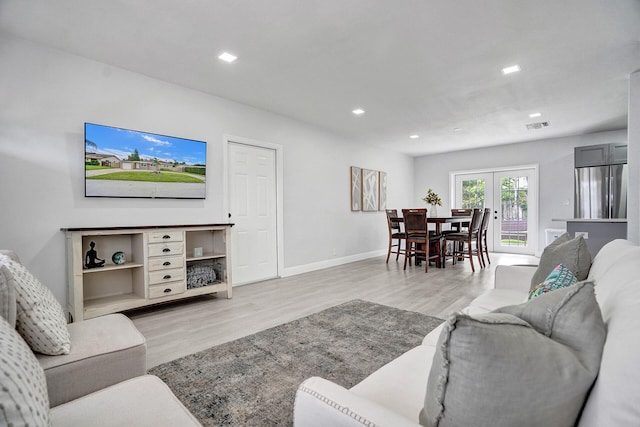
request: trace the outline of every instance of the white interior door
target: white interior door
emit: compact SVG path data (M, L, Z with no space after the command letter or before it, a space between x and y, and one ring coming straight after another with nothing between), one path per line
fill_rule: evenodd
M487 243L490 251L529 254L533 255L537 247L537 204L538 200L537 187L537 176L535 168L516 169L490 171L475 173L456 173L454 183L454 208L491 208L493 215L489 223Z
M277 246L277 208L276 157L275 150L238 143L228 143L228 174L230 221L235 224L231 229L232 274L234 285L244 284L276 277L278 273Z

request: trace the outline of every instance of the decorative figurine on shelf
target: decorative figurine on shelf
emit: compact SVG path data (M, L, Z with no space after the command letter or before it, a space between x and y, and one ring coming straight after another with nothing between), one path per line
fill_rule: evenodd
M95 242L91 241L89 245L90 245L90 250L86 252L85 259L85 267L90 269L91 268L95 268L104 266L105 260L103 259L99 259L97 255L97 251L95 249Z
M121 251L117 251L112 255L112 259L113 263L117 265L121 265L125 263L126 262L125 253Z

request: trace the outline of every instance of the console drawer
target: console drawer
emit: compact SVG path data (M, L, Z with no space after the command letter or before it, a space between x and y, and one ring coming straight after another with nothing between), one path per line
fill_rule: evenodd
M185 279L185 272L184 268L176 268L174 269L155 271L149 273L149 285L154 285L162 283L166 283Z
M149 299L159 298L165 296L183 293L186 289L184 280L159 285L151 286L149 288Z
M157 256L180 255L184 252L184 244L181 242L169 242L167 243L159 243L149 244L149 257Z
M160 230L158 231L149 232L149 243L170 242L179 241L183 241L183 232L179 231L164 231Z
M150 258L148 264L149 262L149 270L152 271L180 268L184 266L183 257L181 256L169 256L171 257L166 257Z

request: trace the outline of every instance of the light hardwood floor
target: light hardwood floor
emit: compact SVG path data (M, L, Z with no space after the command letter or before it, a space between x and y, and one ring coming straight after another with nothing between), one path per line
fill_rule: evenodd
M187 301L157 306L127 313L147 340L147 364L149 368L201 350L294 320L350 300L359 299L444 318L451 312L462 309L474 298L493 285L495 266L501 264L537 264L537 258L531 256L491 253L492 264L487 269L478 269L472 274L468 259L453 266L449 261L444 269L430 268L426 274L423 267L409 267L403 272L402 258L396 263L392 258L387 265L383 256L285 278L270 280L233 288L233 299L211 296L195 298Z

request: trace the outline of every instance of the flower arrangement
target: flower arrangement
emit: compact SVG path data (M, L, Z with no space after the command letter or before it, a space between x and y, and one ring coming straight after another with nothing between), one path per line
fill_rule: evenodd
M434 192L431 188L428 188L427 194L422 200L427 204L434 206L442 206L442 201L438 194Z

